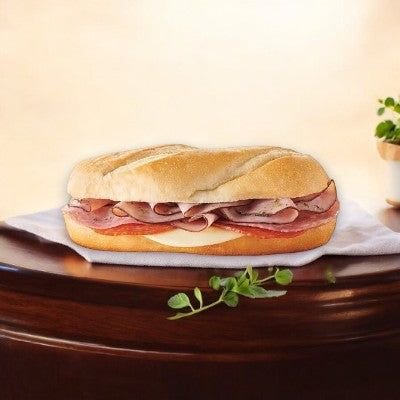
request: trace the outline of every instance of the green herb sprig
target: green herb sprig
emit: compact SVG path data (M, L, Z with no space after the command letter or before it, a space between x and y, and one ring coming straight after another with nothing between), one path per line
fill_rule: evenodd
M395 118L394 120L388 119L379 123L376 127L375 132L375 136L391 143L400 144L400 118ZM384 114L386 110L390 110L396 114L400 114L400 102L395 101L393 97L388 97L385 99L378 99L378 101L382 106L377 110L377 114L380 116Z
M179 312L173 316L167 318L170 320L175 320L191 316L199 313L223 303L230 307L237 307L239 300L239 295L253 299L258 298L266 298L279 297L286 294L286 290L267 290L261 286L274 281L281 285L287 285L291 283L293 278L292 272L288 269L269 269L270 274L260 280L258 271L254 270L251 266L247 266L244 271L239 271L231 277L212 276L209 281L209 286L214 290L221 293L217 300L206 305L203 304L203 296L201 291L198 287L194 288L193 293L199 304L197 308L193 306L188 296L184 293L179 293L171 297L168 301L168 306L174 309L190 308L189 312Z

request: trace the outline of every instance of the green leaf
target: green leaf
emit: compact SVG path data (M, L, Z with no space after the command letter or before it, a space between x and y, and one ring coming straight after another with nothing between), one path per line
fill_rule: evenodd
M250 283L249 279L245 278L238 286L233 289L236 293L242 294L245 296L249 294L249 289Z
M169 308L170 307L176 309L184 308L185 307L190 306L190 301L188 297L185 293L178 293L170 298L168 301Z
M336 278L333 273L330 269L328 269L325 271L325 275L326 279L328 282L333 284L336 283Z
M393 98L391 97L387 97L385 100L384 105L388 107L393 106L394 106L395 102Z
M236 307L238 303L239 299L237 294L234 292L228 292L224 297L223 299L224 303L230 307Z
M251 277L253 269L251 265L247 265L249 266L246 266L246 273L247 273L249 277Z
M396 143L400 142L400 128L396 128L393 132L391 139L391 141Z
M385 107L382 107L378 109L377 113L379 116L383 115L385 111Z
M203 305L203 301L202 294L199 288L197 287L195 287L194 290L194 294L196 298L199 302L200 306L200 309Z
M240 294L242 296L250 298L254 298L254 296L252 292L250 290L250 286L246 286L248 287L241 287L236 289L235 292L236 293Z
M276 282L281 285L287 285L291 283L293 278L293 274L291 270L287 269L281 270L278 269L275 273L274 277L275 277Z
M251 282L253 282L257 281L259 275L258 271L253 270L252 273Z
M385 103L384 102L384 100L382 99L378 99L378 102L381 104Z
M249 279L247 278L245 278L239 285L239 281L238 280L238 285L233 289L234 291L235 292L246 297L254 298L253 297L253 296L249 289L250 283L251 283Z
M242 276L236 277L238 286L240 286L246 279L247 281L247 276L246 271L241 275Z
M384 120L386 121L383 121L377 125L375 135L376 136L380 138L386 137L395 126L393 122L389 120Z
M221 285L221 278L218 276L212 276L209 281L209 286L214 290L219 290Z
M394 111L400 114L400 103L397 103L394 107L393 111Z
M252 266L247 266L246 269L246 271L249 277L251 283L253 283L257 280L259 273L252 268Z
M237 287L237 280L233 277L227 277L223 284L221 282L221 285L225 287L226 291L230 291L236 287Z
M249 288L250 293L252 294L253 298L263 298L268 297L267 290L260 286L252 285Z
M278 297L282 296L286 294L286 291L268 290L267 290L262 287L253 285L249 287L249 288L254 298L265 298Z
M387 131L385 135L385 139L391 141L396 141L398 135L399 129L394 123L391 127L391 129Z
M286 295L287 291L285 290L281 291L275 290L268 290L267 293L268 291L268 296L269 298L276 297L280 297Z

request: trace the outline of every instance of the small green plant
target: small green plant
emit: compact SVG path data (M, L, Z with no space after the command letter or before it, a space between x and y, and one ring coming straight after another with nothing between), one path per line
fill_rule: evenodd
M286 290L267 290L261 286L273 281L281 285L287 285L291 283L293 278L292 272L288 269L282 269L284 270L269 268L269 275L259 280L258 272L254 270L251 266L247 266L244 271L239 271L231 277L212 276L209 281L209 286L214 290L221 293L217 300L206 305L203 304L203 295L198 287L194 288L194 295L200 306L196 308L192 305L188 296L184 293L179 293L171 297L168 301L168 306L174 309L180 309L187 308L191 310L183 313L179 312L175 315L167 318L173 320L191 316L223 303L230 307L236 307L239 301L239 295L254 299L257 298L266 298L279 297L286 294Z
M393 119L388 119L381 122L376 126L375 132L375 136L391 143L400 144L400 102L396 102L393 97L388 97L385 99L377 99L381 106L377 111L377 115L381 116L388 110L393 111L395 118Z

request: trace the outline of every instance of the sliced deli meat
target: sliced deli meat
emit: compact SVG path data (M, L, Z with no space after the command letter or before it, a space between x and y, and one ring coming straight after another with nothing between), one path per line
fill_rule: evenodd
M279 198L277 199L259 199L251 201L250 203L244 206L240 207L235 207L236 211L243 215L268 216L275 214L287 208L296 208L295 203L289 198Z
M68 214L78 222L93 229L103 231L107 230L107 234L129 234L121 232L136 232L131 234L145 234L165 231L167 226L171 229L178 228L193 232L199 232L213 225L219 228L232 230L261 237L260 232L264 231L264 236L282 234L294 234L323 224L336 217L339 207L337 199L335 183L331 180L322 192L296 198L260 199L251 199L232 202L208 203L172 203L122 202L100 199L84 199L80 200L72 199L68 206L64 207L63 212ZM121 228L129 223L130 227Z
M311 212L321 213L326 211L330 209L335 202L337 197L336 193L336 189L334 181L331 181L327 188L317 196L307 201L303 200L295 200L296 209L300 210L313 211Z
M80 200L76 199L71 199L68 204L71 207L75 207L80 208L88 212L95 211L107 205L115 203L115 202L105 199L84 199Z
M248 204L252 202L252 200L242 200L234 202L206 203L199 204L193 203L178 203L179 208L185 217L192 217L196 215L208 213L212 211L220 209L224 207L233 207L240 206Z
M292 207L282 209L282 210L270 215L267 214L265 215L253 213L247 213L245 214L238 211L236 207L229 207L218 210L224 216L226 220L230 222L247 223L269 223L284 224L289 223L295 220L299 213L297 209Z
M298 217L298 209L295 203L289 198L280 198L276 199L257 199L252 201L244 206L223 208L220 211L227 221L245 223L265 223L284 224L292 222Z
M156 213L151 207L149 203L143 202L120 202L116 204L115 203L114 207L125 212L125 213L139 221L147 223L164 223L179 220L185 218L181 212L169 215L161 215Z
M90 228L95 229L106 229L111 228L125 224L133 223L137 224L141 224L141 222L129 216L125 217L119 217L113 214L111 206L101 208L97 210L90 212L85 211L82 208L66 206L61 210L70 216L77 222Z
M304 231L324 224L335 218L339 210L339 202L335 201L334 205L329 210L322 213L318 213L307 211L300 211L298 217L293 222L284 224L264 223L235 223L230 221L218 222L214 224L215 227L219 227L223 229L229 229L236 230L233 228L237 227L239 232L241 227L250 227L279 232L291 232Z
M199 232L209 227L220 217L216 214L210 213L206 213L196 216L182 220L172 222L171 225L178 228L193 232Z
M117 207L112 207L112 210L111 210L114 215L118 217L129 217L129 214L123 210Z
M149 203L149 204L151 208L156 214L163 215L171 215L175 214L180 213L180 209L176 203Z
M174 227L168 224L145 224L127 223L129 224L120 225L115 227L103 229L93 229L98 233L105 235L113 236L124 235L147 235L160 233L169 231L175 229Z

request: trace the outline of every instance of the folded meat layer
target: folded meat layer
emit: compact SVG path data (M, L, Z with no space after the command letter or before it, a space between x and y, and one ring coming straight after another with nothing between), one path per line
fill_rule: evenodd
M335 217L339 208L334 180L330 181L325 190L299 198L257 199L250 199L233 202L209 203L157 203L135 202L118 202L100 199L71 199L70 203L62 209L78 222L93 229L108 229L126 224L169 224L173 227L195 232L199 232L213 225L220 226L224 224L231 226L250 226L274 231L287 232L305 230L322 224Z

